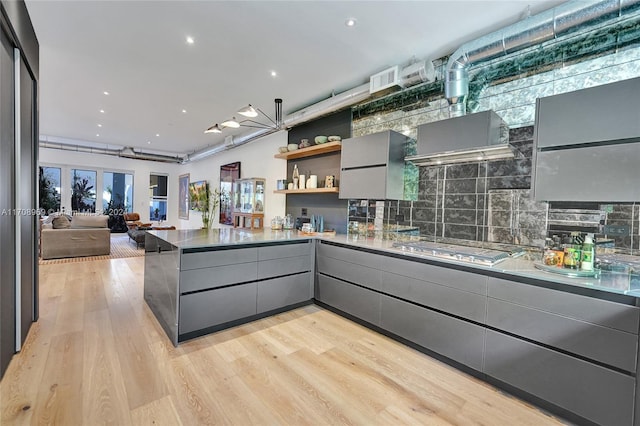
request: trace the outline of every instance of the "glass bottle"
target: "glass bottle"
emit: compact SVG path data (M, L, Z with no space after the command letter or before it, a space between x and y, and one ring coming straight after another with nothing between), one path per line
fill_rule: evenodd
M298 189L299 187L299 173L298 169L297 164L295 164L293 170L292 176L293 180L293 189Z

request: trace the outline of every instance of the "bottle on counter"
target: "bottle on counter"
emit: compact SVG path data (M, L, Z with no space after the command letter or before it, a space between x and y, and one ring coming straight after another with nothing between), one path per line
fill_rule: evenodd
M587 234L585 238L584 242L582 246L582 255L581 264L580 268L585 271L593 271L594 268L595 252L593 240L594 237L593 234Z

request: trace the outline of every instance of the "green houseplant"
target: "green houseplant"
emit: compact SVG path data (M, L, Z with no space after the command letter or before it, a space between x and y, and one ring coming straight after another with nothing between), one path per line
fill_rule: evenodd
M203 187L190 186L189 190L190 194L190 198L195 210L201 212L202 215L203 229L210 229L212 224L211 218L212 219L219 204L220 198L220 193L219 189L211 190L210 186L207 182Z

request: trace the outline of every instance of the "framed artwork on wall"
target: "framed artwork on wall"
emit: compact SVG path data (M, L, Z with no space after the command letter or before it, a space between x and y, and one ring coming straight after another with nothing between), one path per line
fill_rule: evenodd
M189 190L189 186L190 174L184 174L179 176L179 200L178 215L179 219L189 220L189 207L190 203Z
M208 206L208 182L204 180L201 181L191 182L189 186L190 200L190 209L193 210L201 211Z
M231 193L232 193L232 183L234 179L238 179L241 177L240 172L241 174L240 162L235 162L220 166L220 205L219 224L233 225Z

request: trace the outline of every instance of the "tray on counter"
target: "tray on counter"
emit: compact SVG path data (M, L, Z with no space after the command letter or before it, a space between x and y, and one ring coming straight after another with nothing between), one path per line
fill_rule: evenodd
M534 262L535 268L545 271L561 275L568 277L581 278L595 278L599 277L600 273L600 269L595 269L592 271L588 271L576 269L572 269L564 268L552 265L547 265L538 262Z

